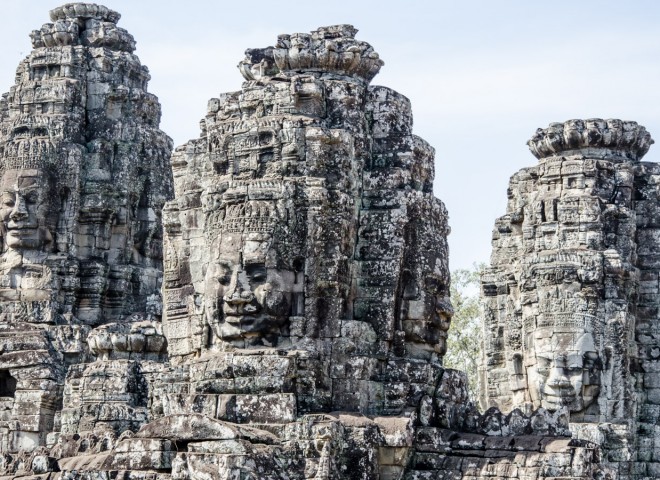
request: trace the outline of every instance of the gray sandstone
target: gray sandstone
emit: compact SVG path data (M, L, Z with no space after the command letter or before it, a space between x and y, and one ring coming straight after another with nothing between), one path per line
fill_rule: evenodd
M466 375L441 365L453 310L449 300L448 215L443 203L433 196L434 149L413 133L410 100L391 89L370 84L384 63L370 44L358 39L351 25L326 26L311 32L279 36L273 47L248 49L238 68L245 81L239 90L210 99L199 137L173 150L170 139L158 129L161 106L146 89L149 74L136 57L134 37L118 26L119 13L95 4L68 4L51 11L51 21L32 33L33 50L19 66L15 84L0 103L1 235L0 284L0 476L60 480L325 479L537 479L654 478L655 416L654 360L659 357L652 324L657 315L657 276L654 250L658 168L638 161L653 141L633 122L589 120L555 124L534 136L529 146L542 163L513 177L508 215L498 220L492 266L483 279L487 334L482 374L487 410L482 413L468 396ZM560 358L580 379L579 394L551 395L542 380Z
M87 339L104 337L95 330L131 329L129 324L140 322L145 333L160 330L162 267L162 206L172 195L172 178L167 167L172 141L158 129L160 110L157 98L145 90L150 74L133 53L135 42L130 34L116 25L119 14L97 5L69 4L51 11L51 22L30 34L34 50L17 66L16 83L0 102L0 212L2 247L0 258L0 312L2 415L0 422L0 451L13 453L40 450L56 440L60 434L91 430L97 425L112 426L118 432L135 425L134 415L147 417L146 407L138 384L145 381L137 360L151 347L115 342L114 349L132 352L134 358L107 366L94 361L100 345L91 349ZM88 391L84 387L102 382L108 390ZM8 473L17 467L17 459L6 457ZM162 333L159 351L165 349Z
M521 170L510 179L507 213L495 222L491 265L481 278L485 337L481 375L482 406L527 411L541 407L551 411L568 410L573 437L588 439L602 447L603 464L611 478L625 479L658 478L660 467L653 445L658 439L656 386L658 339L653 326L658 320L658 196L658 164L640 162L653 142L645 128L632 121L589 119L556 123L537 131L528 144L539 165Z

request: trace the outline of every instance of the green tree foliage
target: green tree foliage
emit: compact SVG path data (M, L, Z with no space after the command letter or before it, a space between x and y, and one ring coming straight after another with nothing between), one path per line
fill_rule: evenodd
M454 314L448 334L447 343L447 352L444 358L444 366L450 368L463 371L467 373L471 398L476 401L478 384L478 367L480 355L482 330L479 303L480 275L486 265L475 263L472 269L459 269L452 272L451 281L451 299L454 310Z

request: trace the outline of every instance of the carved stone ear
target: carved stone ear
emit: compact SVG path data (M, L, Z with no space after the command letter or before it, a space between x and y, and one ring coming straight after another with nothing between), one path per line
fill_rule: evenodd
M51 253L57 251L57 245L55 244L51 230L46 227L43 227L40 232L41 237L44 247L44 251Z
M402 298L405 300L413 300L419 298L419 286L413 274L410 270L407 269L402 272L400 283L401 281L402 288Z

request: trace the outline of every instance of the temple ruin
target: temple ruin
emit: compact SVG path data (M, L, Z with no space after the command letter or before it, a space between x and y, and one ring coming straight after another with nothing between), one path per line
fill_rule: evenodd
M540 407L553 411L568 409L573 437L587 439L602 446L604 462L613 478L657 478L660 474L660 459L653 451L658 437L655 389L659 342L654 324L658 319L658 213L658 164L640 162L653 142L648 132L634 121L587 119L556 123L537 131L527 144L540 163L515 174L509 183L507 213L495 222L491 266L482 277L485 339L481 372L482 406L526 411Z
M434 149L413 132L410 100L389 88L370 84L384 63L350 24L279 36L272 47L248 49L238 68L244 79L240 90L210 98L199 136L176 148L159 128L160 104L147 90L148 72L135 55L135 39L117 24L121 15L101 5L74 3L50 11L51 22L31 33L33 50L18 66L16 83L0 101L0 184L2 188L0 278L0 477L49 480L338 479L424 480L429 479L657 479L655 363L660 356L653 325L658 313L657 238L659 167L639 161L653 141L637 123L595 119L554 124L533 136L529 147L541 163L512 177L507 214L496 222L492 264L483 277L485 335L482 410L468 396L466 374L442 367L453 310L449 297L448 214L443 203L433 196Z
M80 388L81 377L92 375L94 357L107 346L89 340L103 338L94 329L132 329L160 332L162 265L162 206L172 195L172 179L168 165L172 141L158 129L161 110L156 97L145 90L149 74L132 53L136 45L130 34L116 25L120 15L104 7L76 3L51 11L52 22L31 33L33 51L17 66L16 83L0 102L0 168L2 252L0 256L0 319L2 398L2 417L0 421L0 450L4 452L30 452L51 442L53 432L77 432L82 423L111 423L132 422L134 402L128 399L125 410L113 402L127 398L123 382L104 380L109 388L102 398ZM164 336L160 343L133 345L125 340L114 348L128 352L165 351ZM112 366L120 378L135 370L135 362L127 356ZM62 401L76 397L75 406Z

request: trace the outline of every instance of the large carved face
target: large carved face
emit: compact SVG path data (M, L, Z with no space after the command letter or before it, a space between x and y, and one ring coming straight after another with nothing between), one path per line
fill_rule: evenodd
M205 278L205 312L206 320L216 336L224 340L245 339L249 343L271 343L271 335L277 336L291 314L292 292L294 290L295 276L294 272L274 268L268 264L267 257L270 241L259 234L252 235L258 238L246 239L240 234L224 234L220 243L217 259L209 265Z
M403 311L403 326L407 340L421 347L425 346L442 356L446 353L446 344L447 334L453 314L453 309L450 301L448 289L443 279L433 275L428 275L424 278L423 283L414 278L408 271L404 276Z
M448 290L443 281L433 276L428 276L425 281L426 285L426 289L433 305L430 314L432 328L437 336L437 340L435 344L434 351L443 356L446 352L446 344L447 334L453 314L453 310L450 299Z
M0 217L3 227L3 247L18 250L43 249L46 244L52 242L52 237L47 227L47 222L52 200L49 178L45 171L38 169L28 170L12 169L4 172L0 181L0 192L2 203L0 207Z
M548 338L537 338L535 342L535 349L536 365L535 370L536 378L532 379L535 392L543 408L553 411L565 405L572 412L579 412L588 407L598 395L599 391L601 363L598 353L594 345L593 334L584 331L554 333Z

